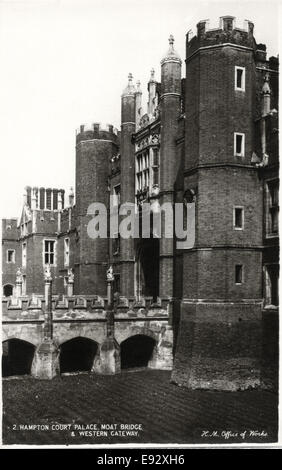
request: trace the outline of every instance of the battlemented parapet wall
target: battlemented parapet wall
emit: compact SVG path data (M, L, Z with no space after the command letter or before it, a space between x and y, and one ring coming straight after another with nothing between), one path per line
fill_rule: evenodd
M253 35L254 24L251 21L245 20L244 24L240 28L236 26L236 19L232 16L225 16L220 18L218 28L209 28L209 20L202 20L197 25L197 35L190 40L189 39L189 35L187 35L187 44L186 55L187 59L200 48L205 48L222 44L234 44L242 46L246 48L254 48L255 42Z

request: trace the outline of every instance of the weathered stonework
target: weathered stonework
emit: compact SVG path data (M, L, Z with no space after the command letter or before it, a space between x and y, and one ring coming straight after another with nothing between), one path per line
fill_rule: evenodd
M50 339L45 339L36 349L32 365L31 371L31 375L36 378L41 380L52 379L59 374L59 350L57 345Z
M108 320L107 302L107 298L99 299L99 308L97 309L97 296L85 298L72 296L59 302L56 296L52 298L52 338L43 337L46 331L44 327L47 317L41 309L35 309L34 305L46 305L43 296L37 299L34 295L32 300L27 298L17 304L17 310L13 304L9 308L7 300L3 302L3 340L6 341L14 338L31 343L36 347L32 364L31 373L37 379L51 379L60 373L60 358L61 348L64 343L76 338L85 338L93 341L99 346L91 368L92 372L108 375L120 373L121 368L120 355L120 349L123 341L136 335L150 336L156 342L148 367L157 369L172 370L172 358L173 336L169 321L167 302L164 301L163 308L159 305L158 309L152 309L144 308L137 313L130 310L128 306L133 306L135 299L125 299L123 308L120 304L118 312L112 312L110 328ZM26 306L27 310L21 311L20 305ZM85 307L81 310L74 307L79 305ZM144 299L144 305L148 305L147 299Z

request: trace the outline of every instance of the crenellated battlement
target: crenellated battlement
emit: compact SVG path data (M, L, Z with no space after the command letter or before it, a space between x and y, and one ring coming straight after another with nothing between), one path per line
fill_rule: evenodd
M254 25L251 21L247 20L240 20L233 16L226 15L219 18L219 22L218 27L210 27L215 25L212 25L209 19L202 20L197 24L197 28L198 34L203 32L203 28L206 32L219 31L217 30L227 31L231 31L235 29L240 31L244 31L252 35L253 31Z
M187 59L198 49L204 47L214 46L226 43L234 44L255 49L255 43L253 35L254 24L251 21L247 20L240 22L233 16L224 16L219 18L219 26L215 28L210 28L210 20L206 19L201 21L197 24L197 35L190 40L189 39L189 32L187 35Z
M117 142L118 138L118 129L114 127L114 126L110 124L96 123L86 123L80 125L76 130L76 139L77 143L83 140L100 139L113 140L111 141Z

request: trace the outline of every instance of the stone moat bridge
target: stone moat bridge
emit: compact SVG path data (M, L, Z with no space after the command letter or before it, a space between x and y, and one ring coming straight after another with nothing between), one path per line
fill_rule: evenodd
M146 297L128 298L113 295L113 274L107 273L107 294L106 298L95 295L73 295L73 273L69 270L66 295L52 295L52 278L49 270L45 272L45 295L22 295L22 274L18 271L13 295L2 299L2 339L3 343L2 372L4 377L30 374L37 379L51 379L59 374L86 371L104 375L117 374L123 369L142 367L171 370L171 381L192 389L203 388L222 390L243 390L249 388L265 388L277 391L278 381L278 312L274 308L264 309L259 301L251 306L243 301L233 304L233 314L224 311L226 303L202 302L197 306L199 311L195 315L193 302L187 303L188 311L177 320L177 308L175 299Z
M2 299L3 376L28 373L39 379L50 379L63 372L86 370L102 374L118 374L122 368L142 366L159 369L172 369L173 332L171 325L171 305L168 299L158 299L154 303L152 298L128 298L120 297L113 302L111 291L112 287L111 280L108 280L108 297L103 298L96 295L88 296L72 295L72 285L68 286L68 296L52 296L52 278L45 278L45 295L21 296L21 279L18 275L14 296Z

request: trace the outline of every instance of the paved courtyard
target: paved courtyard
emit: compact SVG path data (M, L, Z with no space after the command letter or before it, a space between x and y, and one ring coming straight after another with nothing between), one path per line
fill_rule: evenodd
M116 376L101 376L86 374L60 376L50 381L40 381L27 377L3 380L3 444L77 444L148 443L206 443L256 442L263 443L276 441L277 431L277 417L278 397L273 393L254 390L241 392L190 391L170 383L170 373L165 371L140 370L124 372Z

